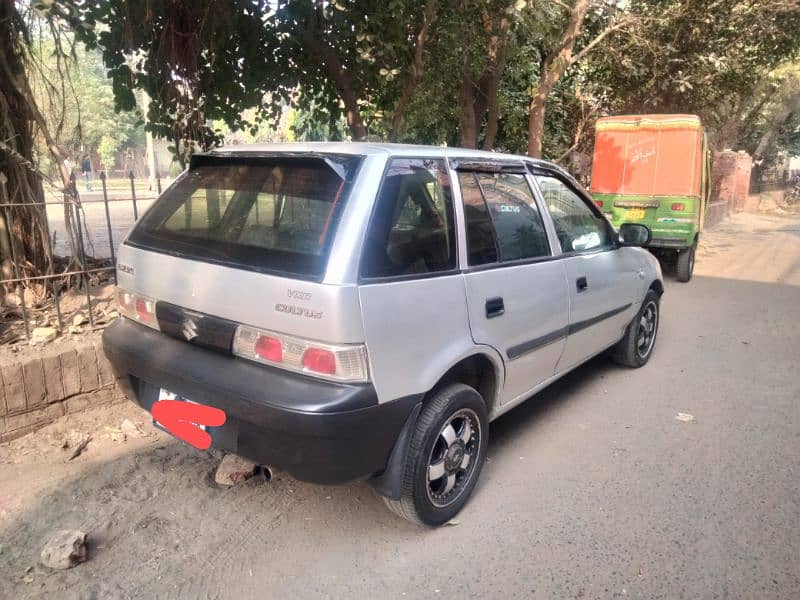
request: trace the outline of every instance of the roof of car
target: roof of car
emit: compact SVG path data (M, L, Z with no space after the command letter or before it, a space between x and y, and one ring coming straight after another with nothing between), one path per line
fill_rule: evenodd
M208 154L230 154L235 153L262 154L269 154L285 152L292 153L320 153L366 155L383 155L417 157L448 157L505 160L524 160L550 165L546 161L542 161L523 156L456 147L366 142L304 142L300 143L250 144L224 146L211 150Z

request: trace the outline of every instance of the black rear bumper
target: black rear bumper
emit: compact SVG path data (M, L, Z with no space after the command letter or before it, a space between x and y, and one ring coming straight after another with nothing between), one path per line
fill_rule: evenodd
M327 484L342 483L383 472L404 424L421 397L412 396L380 404L372 384L347 385L327 382L201 348L121 318L105 330L103 337L104 350L127 394L149 412L162 387L190 400L223 409L228 417L224 426L209 429L213 446L286 471L301 480Z

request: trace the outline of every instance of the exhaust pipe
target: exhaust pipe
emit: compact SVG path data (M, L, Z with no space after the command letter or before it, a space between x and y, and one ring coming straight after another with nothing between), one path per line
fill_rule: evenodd
M264 482L270 482L273 476L273 472L270 466L266 465L258 465L256 468L256 474L261 477Z

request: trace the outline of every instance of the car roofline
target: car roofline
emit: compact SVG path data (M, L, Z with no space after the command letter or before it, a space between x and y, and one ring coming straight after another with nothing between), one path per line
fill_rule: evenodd
M203 153L214 156L227 156L234 157L238 154L254 156L265 156L281 154L300 154L304 153L350 155L356 156L379 155L390 157L472 158L476 159L524 161L529 164L539 164L551 166L550 162L525 156L457 147L387 143L361 142L294 142L274 144L247 144L222 146Z

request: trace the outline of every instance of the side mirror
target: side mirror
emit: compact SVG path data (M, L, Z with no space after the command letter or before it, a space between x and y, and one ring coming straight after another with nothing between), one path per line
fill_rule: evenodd
M650 228L642 224L634 223L623 223L619 229L619 241L622 246L635 246L639 247L647 245L651 241L652 235Z

